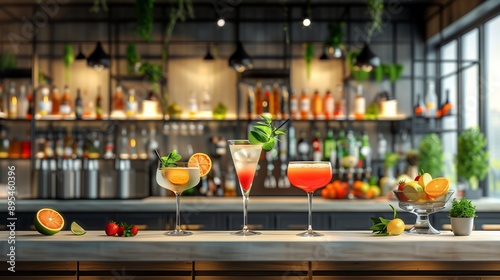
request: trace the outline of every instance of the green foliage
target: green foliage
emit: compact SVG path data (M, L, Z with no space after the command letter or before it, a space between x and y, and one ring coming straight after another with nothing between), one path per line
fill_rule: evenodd
M346 56L346 58L350 71L352 77L358 82L362 82L368 80L370 77L370 72L367 72L361 69L358 70L354 69L354 59L359 55L360 51L349 51Z
M214 108L212 114L213 112L213 117L217 119L223 119L225 116L227 112L227 106L221 102L219 102Z
M17 65L17 60L15 56L10 51L6 51L2 53L0 57L0 69L15 68Z
M398 161L400 158L399 154L397 153L387 153L384 160L384 165L385 169L394 167L394 166Z
M145 80L151 83L153 91L158 92L159 90L159 84L162 79L163 75L163 70L161 65L147 62L144 62L139 69L139 73L144 76Z
M261 114L261 118L265 121L260 121L255 125L253 130L250 131L249 137L249 141L253 144L263 144L262 149L265 151L271 151L274 147L276 143L278 135L286 135L286 130L282 127L288 120L282 123L280 126L276 127L272 124L272 119Z
M418 170L424 170L430 174L433 178L441 176L443 168L443 150L441 140L437 134L426 134L423 138L419 144L418 155Z
M373 231L371 232L377 235L384 235L382 236L388 235L387 228L388 223L391 221L382 217L371 217L370 219L372 220L373 224L369 229ZM389 205L393 211L393 219L394 219L398 218L397 213L394 207L390 204Z
M383 1L384 0L368 0L368 11L370 15L372 22L368 30L367 39L367 43L369 43L373 34L376 30L380 32L382 32L381 26L382 24L382 14L384 6Z
M489 169L488 163L489 155L485 149L487 141L482 132L476 127L474 128L470 128L464 131L459 135L458 139L457 154L456 158L457 166L457 172L459 176L467 180L473 187L475 189L474 183L484 179Z
M177 7L170 10L170 15L168 24L166 30L164 45L167 46L170 40L173 33L174 28L178 20L179 21L184 22L186 19L186 13L190 18L194 18L194 11L193 6L191 0L177 0ZM138 0L136 1L142 1Z
M306 67L306 76L308 80L310 79L311 69L312 60L314 56L314 44L310 42L305 44L305 51L304 55Z
M329 35L325 41L324 44L325 47L340 48L344 47L343 46L343 42L344 32L345 22L336 22L328 24Z
M90 12L94 13L98 13L102 10L101 9L105 12L107 12L108 11L107 0L94 0L93 5L90 9Z
M381 65L383 72L388 78L391 83L395 83L400 77L403 71L403 65L399 64L385 64Z
M134 72L135 64L140 61L141 57L139 53L137 51L136 44L135 44L132 43L127 46L126 56L127 64L127 70L128 74L132 74Z
M137 15L136 34L140 36L143 39L149 42L152 40L153 18L153 14L154 0L136 0L136 4L135 4Z
M182 159L182 157L181 155L177 153L177 152L174 148L174 150L167 155L168 156L162 156L161 159L161 166L162 168L167 167L174 167L176 166L176 162Z
M463 218L470 218L477 217L475 213L476 213L476 206L473 205L471 200L470 200L465 197L463 197L459 200L454 199L452 203L452 206L450 210L450 217Z
M65 69L65 76L66 82L69 82L70 69L69 69L71 65L74 61L75 56L74 54L74 50L72 46L73 45L67 44L64 47L64 55L63 57Z

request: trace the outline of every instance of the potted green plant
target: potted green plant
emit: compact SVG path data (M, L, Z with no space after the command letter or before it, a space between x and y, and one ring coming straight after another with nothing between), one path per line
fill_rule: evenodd
M417 160L418 166L418 170L423 170L428 173L434 178L438 177L442 175L443 165L443 150L441 140L437 134L428 134L423 137L419 144Z
M465 130L458 136L457 156L456 154L457 174L468 183L465 189L465 196L473 199L481 197L481 191L479 188L479 182L484 179L489 169L488 162L489 157L488 153L485 149L487 142L482 132L476 127Z
M474 219L476 216L476 206L470 200L465 197L463 197L459 200L454 199L451 207L449 216L451 221L451 225L453 233L458 236L467 236L471 234L473 227L474 223Z

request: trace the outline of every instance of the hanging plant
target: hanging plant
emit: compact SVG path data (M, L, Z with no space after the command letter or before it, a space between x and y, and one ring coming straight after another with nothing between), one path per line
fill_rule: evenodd
M386 75L391 83L394 83L400 78L403 71L403 65L399 64L390 64L388 65L381 65L383 69L384 74Z
M139 69L139 74L144 75L144 79L152 84L152 88L154 92L159 92L159 83L161 82L163 74L162 65L146 62L141 65Z
M327 38L324 43L324 47L328 48L339 49L344 49L343 40L344 34L344 30L345 22L338 22L334 23L330 23L328 26L329 34Z
M164 43L165 49L168 45L170 41L175 26L178 21L184 22L186 19L186 13L190 18L194 18L194 11L193 6L191 0L177 0L177 7L170 10L170 17L169 21L167 25Z
M102 10L101 9L105 12L107 12L108 11L107 0L94 0L93 6L90 8L90 12L94 13L98 13Z
M137 51L136 44L135 44L132 43L127 46L126 56L127 64L127 70L128 74L130 74L134 73L136 68L136 64L140 62L141 57L139 53Z
M362 68L358 70L354 69L354 58L356 58L359 54L359 52L355 51L349 51L346 56L347 63L351 73L351 76L358 82L362 82L368 80L370 76L370 72L363 71Z
M383 1L384 0L368 0L368 10L370 17L372 21L367 33L367 38L366 42L369 43L374 32L377 31L381 33L382 31L381 25L382 23L382 14L384 6Z
M312 60L314 56L314 44L310 42L305 44L305 53L304 55L306 67L306 76L309 81L311 73L311 68Z
M17 65L17 60L15 56L9 51L4 51L0 56L0 69L15 68Z
M153 14L154 0L136 0L137 23L136 28L136 34L145 40L149 42L152 40L153 20Z
M67 83L69 82L70 70L69 72L71 64L74 62L74 56L75 58L73 46L69 44L66 44L64 47L64 57L63 57L65 69L65 78Z

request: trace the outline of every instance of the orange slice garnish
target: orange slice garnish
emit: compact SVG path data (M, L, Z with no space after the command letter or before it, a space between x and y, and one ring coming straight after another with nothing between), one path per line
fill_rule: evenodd
M436 178L432 180L425 186L424 190L428 197L433 198L439 197L444 195L448 192L449 188L449 182L447 178Z
M177 185L182 185L186 184L189 180L189 175L188 170L179 168L180 169L173 168L169 168L167 169L162 169L163 176L171 183Z
M190 163L194 162L198 163L199 168L201 177L206 176L210 171L212 167L212 162L210 158L207 154L203 153L195 153L189 158L188 162Z

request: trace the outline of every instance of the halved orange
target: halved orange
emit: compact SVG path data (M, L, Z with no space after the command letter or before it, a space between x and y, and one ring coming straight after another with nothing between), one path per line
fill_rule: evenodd
M164 168L166 169L162 169L162 173L163 177L167 179L170 183L177 185L183 185L187 183L188 182L190 178L189 173L187 169L178 168Z
M428 197L433 198L439 197L446 194L448 192L449 188L449 182L447 178L436 178L432 180L425 186L424 190Z
M65 223L64 219L60 213L52 209L48 208L41 208L36 214L34 222L34 225L37 231L45 235L52 235L57 233L63 229Z
M189 158L188 162L190 163L194 162L198 163L201 177L206 176L210 171L212 167L212 162L210 158L207 154L203 153L195 153Z

